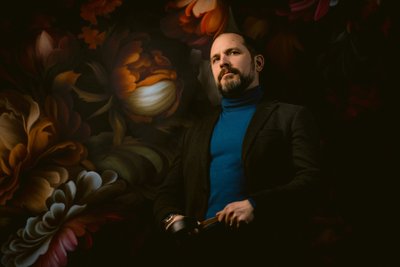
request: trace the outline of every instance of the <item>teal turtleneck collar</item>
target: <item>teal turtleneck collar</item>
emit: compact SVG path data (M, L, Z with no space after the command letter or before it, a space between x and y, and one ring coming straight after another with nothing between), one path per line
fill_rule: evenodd
M238 98L227 98L223 97L221 102L221 106L224 111L227 111L245 106L252 105L256 104L261 98L263 94L263 90L261 86L256 86L256 87L246 90L242 96Z

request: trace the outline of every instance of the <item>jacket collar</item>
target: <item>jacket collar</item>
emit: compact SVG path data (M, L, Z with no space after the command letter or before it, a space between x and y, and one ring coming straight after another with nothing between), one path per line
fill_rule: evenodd
M279 103L277 100L271 99L264 95L264 97L259 103L247 129L243 143L242 150L242 156L243 162L246 157L250 149L253 144L257 134L268 120L274 110L278 107ZM210 159L209 158L209 152L212 133L222 108L218 107L205 118L202 128L202 133L201 141L199 140L200 147L201 153L198 154L203 156L202 160L203 164L208 164Z
M247 129L243 143L242 154L242 159L245 159L250 149L253 144L257 134L265 124L270 117L272 113L278 106L278 101L265 98L259 103Z

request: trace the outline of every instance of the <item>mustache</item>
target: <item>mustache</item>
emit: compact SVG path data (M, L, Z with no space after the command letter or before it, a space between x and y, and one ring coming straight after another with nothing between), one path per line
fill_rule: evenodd
M219 75L218 76L218 81L220 81L225 74L229 73L236 74L240 74L240 71L238 69L229 67L224 67L221 71Z

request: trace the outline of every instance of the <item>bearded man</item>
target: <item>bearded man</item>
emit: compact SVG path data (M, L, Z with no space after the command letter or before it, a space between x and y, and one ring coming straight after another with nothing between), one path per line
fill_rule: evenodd
M211 48L210 59L212 72L218 89L222 96L221 105L214 113L193 124L182 137L176 157L164 182L160 187L154 202L154 215L162 230L178 237L181 253L172 263L176 266L301 266L302 250L298 245L300 229L312 208L320 186L319 141L318 131L313 116L305 107L276 101L270 98L267 89L260 85L260 74L264 66L264 57L257 52L252 40L238 33L223 33L215 38Z

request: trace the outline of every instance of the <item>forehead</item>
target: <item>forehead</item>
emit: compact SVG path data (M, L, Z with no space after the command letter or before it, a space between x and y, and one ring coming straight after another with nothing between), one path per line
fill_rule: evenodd
M225 50L231 48L245 48L243 39L240 35L233 33L225 33L220 35L215 39L211 48L211 56L217 53L223 52Z

